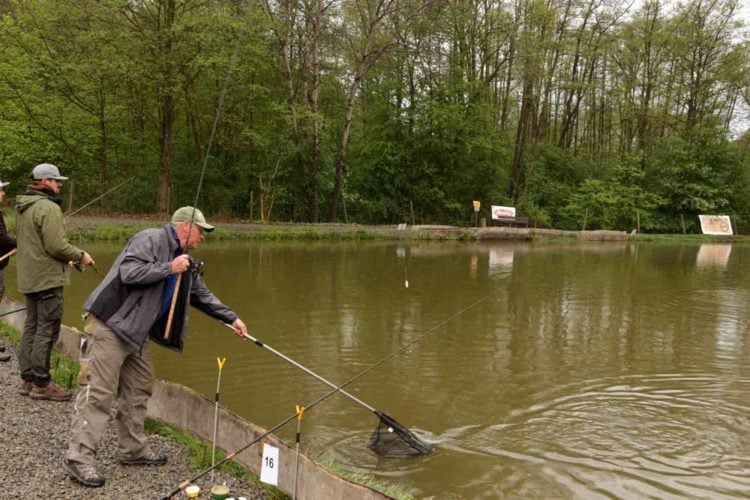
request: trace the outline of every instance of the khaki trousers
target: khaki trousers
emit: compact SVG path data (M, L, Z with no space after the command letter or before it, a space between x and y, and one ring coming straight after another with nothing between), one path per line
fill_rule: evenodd
M119 446L119 458L138 458L144 453L147 441L143 431L148 399L152 395L155 377L149 346L145 343L140 351L133 351L110 329L93 315L89 315L84 326L85 335L81 340L81 372L79 376L80 387L76 399L67 458L71 461L95 465L95 458L109 419L113 400L116 394L119 402L115 419Z

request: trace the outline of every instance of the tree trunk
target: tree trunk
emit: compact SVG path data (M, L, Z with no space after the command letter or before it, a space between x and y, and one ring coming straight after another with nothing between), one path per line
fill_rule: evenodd
M175 0L165 0L164 25L161 31L161 55L163 59L163 67L161 87L161 108L159 142L160 155L159 162L157 204L157 212L162 213L168 213L170 209L170 178L172 174L172 144L174 123L176 114L176 102L174 94L175 77L172 59L172 29L175 17Z

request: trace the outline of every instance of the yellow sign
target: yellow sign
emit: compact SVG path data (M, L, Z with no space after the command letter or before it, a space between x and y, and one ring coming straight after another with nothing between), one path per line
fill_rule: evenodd
M473 207L475 212L479 212L480 211L481 203L479 200L473 200Z

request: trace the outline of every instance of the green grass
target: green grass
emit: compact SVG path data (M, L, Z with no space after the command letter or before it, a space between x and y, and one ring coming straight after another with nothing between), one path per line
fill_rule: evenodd
M208 236L208 240L273 241L295 240L346 241L377 240L399 239L384 231L357 230L353 231L334 231L326 229L296 229L292 227L285 229L273 228L269 227L257 230L239 231L222 228L218 228ZM79 228L69 229L65 232L68 240L75 243L90 241L125 241L143 229L158 226L145 224L141 226L102 224L93 229Z
M50 373L53 381L62 387L70 389L78 386L77 379L79 368L79 364L75 361L57 351L53 351L50 360ZM9 342L20 345L21 333L14 329L4 323L0 323L0 337Z
M331 456L325 456L320 464L338 476L348 480L352 482L366 486L398 500L414 500L414 496L409 491L406 487L396 485L376 479L371 476L366 474L347 471L337 464Z
M628 236L629 241L645 241L673 243L676 242L699 242L704 243L708 242L715 243L750 243L750 236L745 235L725 236L717 236L698 234L644 234L643 233Z
M201 471L211 467L211 446L199 438L189 433L154 419L147 418L145 422L145 429L147 433L163 436L175 441L190 452L191 464L194 468ZM256 487L264 490L265 494L264 498L279 500L291 498L277 488L260 482L258 476L231 460L216 469L230 476L248 481ZM216 464L224 459L226 455L217 448L216 453Z

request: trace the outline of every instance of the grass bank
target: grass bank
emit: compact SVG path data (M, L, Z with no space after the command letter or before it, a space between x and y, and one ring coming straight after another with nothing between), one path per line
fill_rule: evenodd
M642 234L629 235L628 241L645 242L670 243L684 242L707 243L738 243L745 244L750 243L750 235L716 236L711 235L693 234Z
M286 228L272 227L248 230L237 230L217 227L209 236L209 240L228 241L273 241L296 240L319 241L353 241L403 239L384 231L342 229L338 230L331 230L326 227L301 229L292 227ZM143 229L160 226L154 224L132 225L127 224L119 225L104 223L91 228L72 226L67 229L66 235L71 242L102 241L125 241Z

